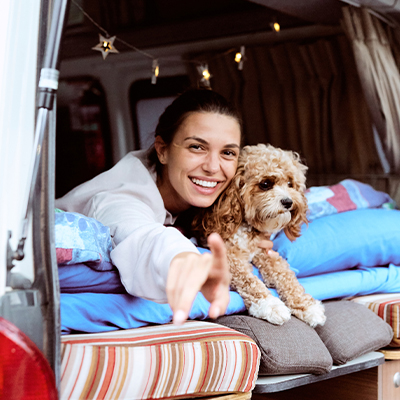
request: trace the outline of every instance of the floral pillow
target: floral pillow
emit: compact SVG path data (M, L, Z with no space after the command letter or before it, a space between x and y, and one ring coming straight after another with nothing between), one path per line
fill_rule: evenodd
M109 228L105 226L95 219L87 217L81 214L72 212L60 212L56 209L55 218L55 241L58 266L84 263L98 271L104 271L111 270L113 266L111 262L110 255L112 248L110 232Z

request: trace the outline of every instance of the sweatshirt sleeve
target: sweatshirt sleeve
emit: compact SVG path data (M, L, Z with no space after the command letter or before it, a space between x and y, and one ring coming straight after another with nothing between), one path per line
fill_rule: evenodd
M109 226L115 247L111 253L112 262L118 268L121 280L128 293L140 297L160 303L167 303L166 283L169 267L172 260L177 254L184 252L192 252L199 253L193 243L174 227L165 227L162 222L165 218L165 212L161 215L157 215L152 207L139 199L131 196L121 188L116 192L103 192L95 195L89 203L88 214Z

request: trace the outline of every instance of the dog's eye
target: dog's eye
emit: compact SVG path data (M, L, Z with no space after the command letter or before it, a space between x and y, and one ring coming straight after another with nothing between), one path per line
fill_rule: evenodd
M272 189L273 185L273 182L269 180L266 180L259 183L259 185L260 189L265 191L271 189Z
M293 187L293 185L292 181L289 180L288 183L288 187L291 188Z

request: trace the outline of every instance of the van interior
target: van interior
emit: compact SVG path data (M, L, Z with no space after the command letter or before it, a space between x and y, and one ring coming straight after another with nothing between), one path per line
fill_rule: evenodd
M372 186L373 190L386 193L400 205L400 4L387 0L205 0L198 2L179 0L59 0L69 7L61 43L58 87L55 108L49 122L49 130L54 129L57 135L46 138L33 204L32 233L35 280L31 288L19 282L13 289L25 290L38 315L31 313L5 317L27 332L43 353L54 373L54 382L43 380L42 385L54 386L52 398L80 398L73 393L92 393L87 398L132 398L123 391L141 384L117 371L108 387L102 386L109 371L120 366L107 352L122 331L111 332L93 354L85 357L85 340L96 341L102 336L65 335L62 344L60 332L60 293L54 237L54 199L61 197L78 185L109 169L130 151L149 148L153 143L156 124L161 113L179 94L192 87L211 88L233 102L240 112L243 125L243 145L266 143L298 153L307 167L307 188L334 185L349 178ZM177 395L157 395L146 388L148 396L134 398L187 398L195 396L232 400L258 399L312 398L317 399L395 399L400 389L398 351L388 350L390 356L375 351L353 355L349 360L339 361L328 373L277 374L257 377L255 341L241 338L241 349L251 361L240 373L249 372L249 383L222 393L202 391ZM40 41L48 34L50 9L58 1L42 0ZM128 344L120 346L122 361L135 346L129 342L137 339L130 329ZM355 344L374 331L367 328L350 337ZM160 326L166 336L182 334L177 328L171 335L170 325ZM149 335L164 336L156 332L159 325L149 323ZM116 382L122 383L110 394L105 392ZM84 371L85 363L95 363L95 368ZM44 322L40 327L29 322L40 319ZM151 350L146 353L145 360L153 360ZM39 68L45 51L40 47ZM165 383L172 377L163 371ZM378 318L373 327L384 323ZM105 360L103 373L98 367ZM139 365L138 376L144 371Z
M348 4L337 0L304 2L258 0L186 2L182 0L164 1L107 1L72 0L62 47L57 117L56 197L60 197L72 188L109 168L129 151L148 147L152 144L157 117L172 99L186 88L205 84L233 101L241 111L244 127L244 144L267 143L298 152L308 165L308 186L331 184L352 176L396 196L397 180L391 173L379 135L369 114L348 34L345 28L343 10ZM95 47L99 42L99 35L114 37L113 52L101 54ZM387 9L380 16L392 26L396 24L396 11ZM204 67L211 76L206 81L203 76ZM241 63L234 61L242 49ZM376 1L376 9L381 10L383 5ZM157 65L157 78L153 75Z

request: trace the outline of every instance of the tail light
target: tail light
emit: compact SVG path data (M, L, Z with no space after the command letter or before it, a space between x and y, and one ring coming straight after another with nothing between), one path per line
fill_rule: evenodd
M14 400L57 400L58 396L55 381L54 374L49 364L43 355L34 343L21 331L15 325L0 317L0 398Z

